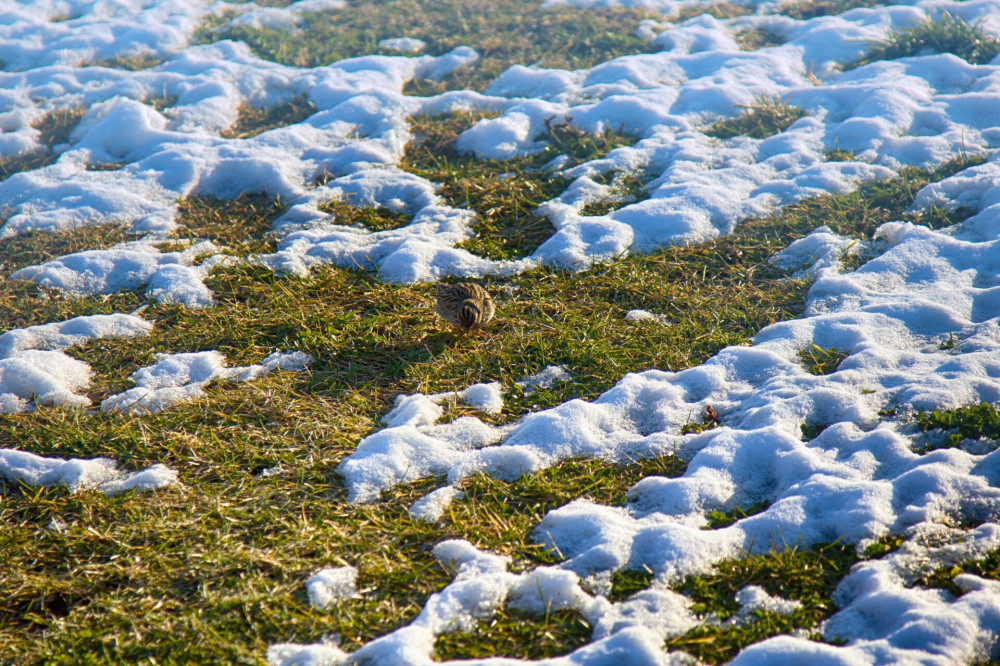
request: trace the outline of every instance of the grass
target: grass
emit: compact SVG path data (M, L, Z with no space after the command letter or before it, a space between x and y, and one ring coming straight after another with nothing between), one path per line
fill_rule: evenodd
M971 64L986 64L995 58L1000 51L1000 40L983 31L978 24L970 25L960 18L956 18L944 11L939 19L927 19L913 26L892 31L884 41L875 44L866 56L858 62L852 63L847 68L852 68L878 61L923 55L931 53L951 53Z
M91 66L98 66L131 71L138 71L150 69L162 64L162 60L158 58L150 52L138 52L138 53L118 55L111 58L94 62Z
M645 200L650 197L650 192L646 189L645 184L649 179L646 173L616 172L611 176L610 181L605 174L603 179L605 184L610 186L610 193L599 201L588 203L581 210L581 214L590 216L605 215L627 204ZM594 178L600 182L602 178Z
M386 209L373 206L354 206L343 200L331 200L320 205L319 209L334 216L334 220L337 224L349 226L354 225L359 225L376 232L400 228L408 225L411 221L411 216L401 213L395 213Z
M950 410L936 410L929 412L917 412L915 419L918 427L922 432L941 431L946 435L941 441L928 444L924 449L925 452L943 448L954 448L959 446L967 439L977 440L983 438L993 440L1000 438L1000 412L990 403L982 402L977 404ZM994 448L998 445L994 442Z
M731 525L744 518L764 512L769 507L771 503L767 500L752 504L745 508L737 506L730 510L725 512L715 510L708 512L708 529L720 529Z
M735 40L742 50L751 51L769 47L779 46L783 44L787 41L784 36L767 29L754 27L756 28L748 28L737 31L734 36Z
M613 149L634 143L637 138L619 130L608 128L598 134L590 134L573 126L568 120L562 122L546 121L546 130L537 140L543 142L543 149L534 155L502 161L477 159L473 154L459 154L453 145L460 133L489 114L466 112L421 117L414 120L413 129L416 139L408 145L400 166L407 171L442 184L438 192L448 205L474 210L478 217L471 227L477 236L461 245L470 252L493 259L513 259L529 255L555 231L548 220L532 213L538 205L561 194L570 181L542 167L558 156L565 155L570 159L564 168L605 155Z
M461 45L473 47L482 57L474 66L454 72L442 82L416 81L408 90L414 94L434 94L444 90L465 88L482 90L512 64L525 64L570 69L590 67L621 55L645 53L651 45L634 34L640 21L656 15L629 9L603 9L581 12L568 7L544 9L532 0L444 0L432 3L413 0L379 0L363 3L352 3L342 9L308 15L293 39L284 31L223 26L229 17L223 16L202 26L197 35L205 42L227 39L244 40L258 56L284 64L305 67L323 66L345 58L382 53L396 55L380 49L378 42L386 38L413 37L427 42L426 54L439 55Z
M798 0L792 3L780 5L778 13L793 19L806 20L822 16L839 15L851 9L876 7L882 4L879 0Z
M233 199L224 200L206 196L193 196L178 202L179 228L173 233L177 237L192 240L206 238L226 247L234 254L241 256L256 253L270 252L274 250L273 240L267 234L273 229L273 222L286 210L283 202L263 193L245 193ZM233 220L239 220L240 224L233 224Z
M692 4L678 9L670 19L675 22L680 22L703 15L708 15L718 19L729 19L752 14L754 10L750 7L725 0L719 0L703 4Z
M514 611L502 610L491 619L479 621L474 631L470 633L451 633L440 635L435 644L435 657L440 660L497 657L514 657L524 659L539 659L563 655L589 642L592 629L578 611L558 610L546 613L541 619Z
M33 151L9 157L0 157L0 181L15 173L38 169L53 164L59 156L54 150L59 146L68 142L70 135L86 111L81 106L73 108L54 110L32 123L32 127L39 131L38 139L42 147Z
M967 209L949 211L939 208L913 213L907 211L920 189L930 183L944 179L966 168L984 163L986 157L978 155L951 160L932 169L904 167L895 178L865 182L852 192L824 194L786 207L776 215L760 220L746 220L739 228L746 234L761 233L766 228L773 233L806 234L817 226L814 221L819 220L839 234L856 238L870 239L880 224L895 220L902 220L936 229L959 223L975 212Z
M835 348L826 349L812 343L808 347L799 352L799 357L805 366L808 372L814 375L824 375L831 374L837 370L840 364L850 354Z
M761 586L771 595L799 601L802 607L788 615L759 610L750 615L750 621L728 626L707 622L691 629L683 635L666 641L667 648L684 650L705 663L716 664L730 660L744 647L773 636L816 627L836 610L830 595L857 559L852 546L834 543L806 549L786 545L776 546L770 553L723 561L716 565L714 574L688 578L675 589L694 600L692 611L719 620L731 618L740 610L735 594L748 584Z
M22 662L72 663L79 654L104 654L107 660L131 663L152 657L161 663L258 663L268 643L311 640L337 631L349 650L412 619L428 597L450 580L426 547L451 535L515 557L517 566L553 559L528 537L545 509L581 495L613 504L643 474L678 474L682 468L668 460L642 461L623 467L576 461L509 485L482 476L466 481L467 500L456 501L438 526L412 522L405 509L439 480L395 489L376 507L349 505L334 467L374 428L398 392L453 390L477 381L498 380L513 391L500 422L577 397L594 398L628 372L654 367L679 369L701 362L725 345L746 343L762 326L800 313L806 284L789 283L765 260L789 238L749 236L627 258L579 275L547 270L508 279L514 295L499 301L499 323L476 338L456 340L433 317L431 287L384 285L368 274L333 268L317 269L307 278L282 278L249 266L217 269L208 280L219 304L206 312L153 303L142 315L156 323L149 339L104 341L71 352L93 364L95 401L128 387L127 374L153 361L153 353L218 349L235 365L256 362L276 348L302 349L318 357L312 373L273 375L253 383L210 386L208 399L140 419L61 409L0 417L0 445L67 457L111 456L130 470L161 461L179 470L184 489L112 497L0 483L5 534L0 539L0 558L10 566L1 578L0 651ZM8 280L0 285L0 328L9 328L85 314L132 311L145 300L139 293L77 299ZM235 246L254 242L280 208L265 197L246 196L232 203L199 198L182 203L184 229ZM308 607L301 583L315 568L346 561L359 566L364 596L323 614ZM525 396L513 389L514 381L552 364L567 364L575 380ZM58 245L21 251L18 263L35 263L47 253L99 245L104 238L65 236ZM678 325L634 328L623 316L634 307L672 313ZM482 641L506 641L500 620L484 636L451 643L456 651ZM255 473L278 464L285 472L261 479ZM46 528L54 517L66 525L62 532ZM577 620L557 618L572 634Z
M256 108L244 103L239 107L237 121L229 128L220 133L224 138L237 139L249 138L274 128L286 126L299 123L316 113L317 109L305 96L300 96L281 104L266 108Z
M967 573L991 580L1000 581L1000 549L995 549L982 558L947 567L942 567L926 574L915 581L915 584L924 587L932 587L945 589L957 596L961 596L966 592L953 581L961 573Z
M704 130L705 134L721 139L726 139L738 136L745 136L755 139L763 139L785 131L795 121L805 116L806 112L798 107L789 105L776 97L758 96L753 103L740 106L745 110L740 115L734 118L720 120Z

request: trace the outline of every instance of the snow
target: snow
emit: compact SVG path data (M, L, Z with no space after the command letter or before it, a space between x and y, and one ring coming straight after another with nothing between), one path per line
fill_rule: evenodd
M144 289L148 300L205 309L215 304L205 280L219 266L246 261L300 276L323 264L366 269L393 283L429 282L446 276L510 276L542 266L578 270L628 254L729 235L742 220L824 192L850 191L863 181L891 176L905 165L925 165L1000 148L1000 62L976 67L948 54L929 54L840 71L891 30L948 12L1000 35L1000 0L927 0L800 21L761 13L729 20L645 21L639 31L653 51L570 71L515 64L481 92L455 91L423 98L402 94L407 83L475 66L480 55L463 45L439 56L417 55L426 46L404 37L380 43L400 55L358 57L315 68L287 67L259 59L241 42L189 45L202 18L232 8L232 25L294 30L309 13L343 7L342 0L303 0L283 8L187 1L43 1L0 6L0 156L12 157L43 148L35 124L52 111L82 107L86 112L53 163L0 181L5 212L0 237L120 223L137 238L110 248L83 250L16 271L10 276L82 297ZM680 664L685 655L663 653L661 645L701 622L669 584L708 571L723 559L768 551L775 535L803 546L837 540L860 548L889 533L907 536L899 551L855 566L836 590L837 612L820 628L830 645L785 635L746 647L733 663L958 663L988 660L1000 633L1000 585L966 573L954 579L964 595L914 585L921 570L968 561L1000 547L1000 452L981 445L917 454L923 441L908 423L907 412L1000 401L1000 162L995 159L920 190L913 207L971 207L977 214L958 227L935 231L896 220L880 227L872 243L856 243L821 227L771 260L814 281L803 317L766 327L749 346L727 348L699 367L629 374L594 401L573 400L500 427L469 416L440 424L445 400L462 400L491 416L503 413L502 386L479 383L457 392L399 396L384 423L338 465L352 502L373 502L395 485L441 474L448 482L410 506L414 519L436 522L460 495L459 483L477 472L509 481L576 457L621 462L674 453L689 462L679 478L647 477L630 489L626 506L604 506L580 499L547 512L532 537L566 556L563 563L512 574L505 559L458 540L437 543L433 553L456 574L413 621L347 654L334 644L276 645L267 654L272 664L431 663L435 636L472 627L504 607L540 614L561 608L577 610L595 627L589 643L549 664ZM457 109L496 112L462 133L456 147L481 158L502 159L538 153L547 119L591 131L622 127L639 141L581 165L557 158L547 167L571 180L565 192L538 207L555 231L531 256L493 261L459 247L473 235L474 212L446 205L433 183L400 169L411 116ZM120 313L43 323L0 334L0 414L45 407L89 408L90 366L64 351L94 340L145 336L151 323ZM305 371L314 360L301 352L278 352L250 366L231 367L217 350L163 354L130 376L136 387L103 400L101 410L140 417L204 395L212 381L251 381L277 370ZM165 252L159 244L185 228L176 202L191 195L229 197L261 191L289 204L275 224L276 252L240 258L211 237ZM175 485L178 475L162 465L128 473L106 458L65 460L0 448L0 478L110 493ZM808 112L784 132L765 139L715 139L701 131L762 95L776 96ZM243 139L225 138L242 105L271 108L305 98L317 111L301 122ZM406 227L378 232L347 225L320 207L333 199L410 215ZM642 172L650 197L603 215L583 215L586 205L610 195L616 174ZM355 568L321 570L306 583L312 602L329 608L354 594ZM654 572L653 587L614 604L605 597L612 573L624 567ZM811 344L849 353L836 372L818 377L806 371L797 355ZM795 603L749 586L738 597L746 615L757 609L794 613ZM672 11L674 0L547 0L582 10L613 5ZM789 40L780 46L742 52L733 35L745 28L765 28ZM767 501L767 510L708 531L708 514ZM526 393L571 379L565 368L552 366L516 384ZM722 418L719 428L682 436L680 429L710 404ZM102 61L146 53L161 64L130 72ZM629 320L666 323L661 314L632 310ZM853 161L827 162L826 150L854 151ZM853 254L868 262L848 272L842 259ZM87 170L97 162L123 163L116 171ZM803 441L803 428L826 427L811 441ZM946 526L959 520L982 524L966 530Z
M152 324L134 315L114 314L82 316L62 322L38 325L9 331L0 336L0 414L30 411L35 405L48 406L87 407L91 401L83 394L90 384L91 369L88 364L65 354L62 350L85 344L93 340L145 336L152 328Z
M152 241L137 241L120 244L105 250L90 250L63 256L40 265L23 268L11 274L11 278L31 281L49 287L55 288L76 296L99 294L110 294L147 285L147 294L151 299L165 303L178 303L190 308L200 308L212 305L215 299L203 282L213 268L227 262L225 257L217 253L207 257L199 265L193 265L196 258L209 254L218 249L213 243L205 241L196 243L181 251L160 253Z
M421 40L413 38L391 38L379 41L378 46L381 48L394 51L405 54L412 54L421 53L426 47L426 43Z
M226 367L224 355L216 350L190 353L160 354L156 364L138 369L129 377L137 386L122 393L106 397L101 404L101 411L136 415L156 413L180 403L206 397L205 387L215 380L232 381L246 381L256 379L277 370L304 371L314 361L311 356L302 352L275 352L264 359L261 363L248 366Z
M357 596L356 580L359 573L356 568L349 566L343 566L335 568L326 568L319 571L305 582L311 606L324 609L339 601Z
M627 312L625 316L625 319L632 322L651 322L662 325L668 325L672 322L666 315L653 313L643 310L635 309Z
M541 371L517 382L517 384L527 395L539 389L546 389L551 388L554 384L569 381L571 376L567 369L563 366L548 366Z

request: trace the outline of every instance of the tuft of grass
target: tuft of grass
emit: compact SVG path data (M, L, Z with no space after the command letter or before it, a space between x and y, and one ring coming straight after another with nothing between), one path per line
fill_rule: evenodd
M956 596L962 596L966 592L953 581L961 573L969 573L987 579L1000 581L1000 548L990 552L982 558L950 566L942 567L917 579L913 584L925 587L933 587L947 590Z
M997 440L1000 436L1000 412L990 403L982 402L974 405L948 410L936 410L929 412L918 412L915 417L917 425L922 432L941 430L949 433L942 441L928 446L923 451L958 447L966 439L978 440L983 439Z
M793 19L806 20L822 16L839 15L851 9L875 7L883 3L879 0L797 0L791 3L781 5L778 9L778 13Z
M511 65L527 63L570 70L590 67L622 55L645 53L652 46L634 33L641 20L656 16L640 10L617 8L581 12L569 7L542 8L532 0L443 0L433 3L410 0L377 0L308 15L292 40L285 31L234 26L225 27L228 16L212 18L198 31L197 38L203 42L231 39L245 41L258 56L288 65L310 67L325 65L347 58L380 53L398 55L381 50L377 43L385 38L412 37L427 42L426 54L439 55L463 44L481 53L481 59L472 66L453 73L440 82L416 81L406 91L412 94L435 94L452 88L482 90Z
M632 173L618 172L613 175L610 181L605 183L611 186L611 193L599 201L588 203L581 210L581 214L590 216L605 215L627 204L645 200L650 197L650 193L644 185L648 178L644 172Z
M938 348L942 350L946 350L955 349L958 345L958 339L954 335L954 333L950 331L947 338L946 338L939 343Z
M411 221L411 216L401 213L396 213L384 208L372 206L355 207L343 200L331 200L320 205L319 210L334 215L336 224L345 225L360 225L372 231L383 231L400 228L408 225Z
M810 373L814 375L824 375L831 374L837 370L840 364L850 354L835 348L826 349L812 343L808 347L799 352L799 357L802 362Z
M715 0L708 3L693 3L678 9L671 18L671 22L679 22L704 15L708 15L720 20L749 15L755 13L753 8L725 0Z
M745 508L737 506L730 510L725 512L714 510L708 513L708 520L707 529L720 529L731 525L742 519L764 512L771 505L770 501L765 500L752 504Z
M951 53L965 60L971 64L985 64L993 60L1000 51L1000 40L983 31L978 23L971 26L961 19L944 12L937 20L927 19L913 26L892 31L885 40L874 45L868 55L859 61L848 65L846 70L874 62L935 53Z
M734 118L721 120L704 130L705 134L721 139L726 139L742 135L750 138L761 139L783 132L793 123L807 114L800 107L788 105L777 97L757 96L752 104L741 105L745 112Z
M39 149L18 155L0 158L0 181L15 173L38 169L53 164L59 156L55 149L68 142L71 133L85 113L84 107L74 107L72 108L55 110L47 114L42 118L33 122L32 127L39 131L39 142L43 145Z
M544 142L544 148L536 154L503 161L477 159L474 155L457 153L453 144L461 132L489 114L461 111L449 114L415 118L412 130L417 138L407 146L401 168L443 185L438 192L449 205L474 210L478 220L471 226L476 236L460 245L475 254L493 259L511 259L529 255L555 231L547 219L532 213L538 205L561 194L569 184L567 179L543 167L558 155L566 155L570 160L566 166L601 157L616 148L634 143L637 138L618 130L607 129L597 134L590 134L573 126L569 119L560 123L547 120L545 133L536 139Z
M273 229L273 223L285 210L285 203L264 193L245 193L233 199L219 199L208 196L193 196L178 202L179 227L175 232L176 237L192 240L206 238L229 248L231 252L241 256L272 251L274 244L267 234ZM233 220L240 220L234 225Z
M641 569L620 569L612 574L612 587L608 599L613 602L621 601L636 593L649 588L655 577L653 572L646 566Z
M162 94L148 97L143 100L143 103L150 106L159 112L163 112L167 109L174 107L177 104L178 98L167 94L164 91Z
M89 162L86 166L86 170L91 171L113 171L118 170L125 166L125 163L109 162Z
M801 549L796 546L776 547L770 553L719 562L715 574L688 578L674 589L694 599L692 610L718 620L725 620L738 613L739 605L735 599L736 593L747 585L759 585L772 595L800 601L802 607L787 616L766 611L754 611L749 622L726 626L708 622L691 629L683 635L666 641L666 648L684 650L704 662L716 664L730 660L745 646L773 636L816 627L836 610L831 596L836 586L858 559L852 547L837 543Z
M753 51L763 48L779 46L783 44L787 41L784 36L765 28L754 27L756 28L747 28L737 31L734 35L735 40L742 50Z
M940 208L914 213L908 212L919 190L930 183L945 179L964 169L984 163L985 158L982 154L951 160L932 169L904 167L895 178L866 182L851 192L826 194L787 206L775 215L759 220L751 219L743 222L739 228L748 234L759 233L765 228L802 237L817 227L816 221L821 220L838 234L858 238L870 238L881 224L895 220L903 220L936 229L955 224L967 219L971 213L967 208L949 212Z
M829 424L821 423L812 424L808 423L803 423L800 427L802 435L802 440L807 442L811 441L820 435L825 429L829 427Z
M701 417L700 422L690 422L685 424L681 427L680 434L695 434L716 428L721 422L719 416L711 405L707 405L705 410Z
M139 53L117 55L111 58L94 62L91 66L97 66L132 71L138 71L150 69L162 64L162 60L158 58L150 52L137 52Z
M67 230L52 232L35 230L3 240L3 250L0 254L0 275L5 279L12 272L22 268L42 263L68 254L93 249L104 249L133 238L124 226L112 224L75 227Z
M294 124L301 122L316 113L317 109L305 96L301 96L284 103L267 108L256 108L246 104L240 104L237 121L229 128L219 133L222 137L232 139L243 139L252 137L269 130Z
M853 150L849 151L842 150L838 148L835 148L824 151L824 158L826 162L850 162L856 159Z
M869 545L864 549L863 556L866 559L877 559L898 550L902 546L906 538L902 535L897 535L887 534Z
M499 657L510 657L524 659L540 659L563 655L587 643L591 637L592 628L578 611L558 610L548 612L541 618L510 610L499 611L492 619L479 621L471 633L447 633L438 637L435 644L435 658L440 660Z

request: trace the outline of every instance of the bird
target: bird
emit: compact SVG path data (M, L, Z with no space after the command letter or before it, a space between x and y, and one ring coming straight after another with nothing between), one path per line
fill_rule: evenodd
M436 283L436 311L444 320L453 325L464 330L466 334L487 324L492 318L495 312L495 306L491 296L484 288L472 283L460 283L454 284Z

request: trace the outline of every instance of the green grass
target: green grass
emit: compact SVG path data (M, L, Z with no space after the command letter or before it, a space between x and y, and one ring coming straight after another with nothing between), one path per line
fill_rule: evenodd
M737 506L730 510L725 512L713 510L708 513L708 529L720 529L731 525L744 518L764 512L772 503L765 500L750 505L745 508Z
M460 245L477 255L493 259L513 259L529 255L555 231L548 220L532 213L538 205L561 194L570 182L566 179L542 167L561 154L570 158L564 168L603 156L615 148L633 144L637 138L624 132L623 128L591 134L577 128L569 122L546 122L546 131L535 139L543 142L544 149L534 155L502 161L477 159L474 155L458 153L453 145L460 133L481 119L492 117L488 114L465 112L415 118L413 128L416 139L408 145L400 167L442 185L438 192L448 205L474 210L478 216L472 227L476 236Z
M32 127L39 131L38 140L43 146L36 150L9 157L0 157L0 180L5 179L15 173L38 169L53 164L57 159L59 155L54 151L55 147L68 142L70 134L76 127L85 112L82 107L75 107L50 112L40 119L33 122Z
M590 216L605 215L626 205L650 198L650 192L646 189L645 184L649 179L648 175L644 173L614 172L609 179L607 174L593 179L611 187L611 192L599 201L588 203L581 210L581 214Z
M895 30L888 35L885 40L874 45L867 55L858 62L849 64L848 69L878 61L923 55L930 53L951 53L965 60L971 64L987 64L1000 52L1000 40L984 32L978 24L970 25L960 18L956 18L945 12L937 20L927 19L911 27Z
M708 15L718 19L728 19L753 14L754 10L750 7L725 0L718 0L703 4L692 4L678 9L671 17L671 21L679 22L703 15Z
M812 343L808 347L799 352L799 357L802 362L810 373L814 375L824 375L831 374L837 370L840 364L850 353L834 348L826 349Z
M220 133L225 138L245 139L275 128L299 123L306 119L317 111L316 107L302 95L289 101L269 108L256 108L244 103L239 107L237 120L232 126Z
M721 139L726 139L738 136L745 136L756 139L763 139L785 131L795 121L805 116L806 112L798 107L789 105L776 97L759 96L750 104L741 106L745 110L737 117L718 121L704 130L705 134Z
M918 412L915 418L919 429L923 432L942 431L946 435L940 442L929 444L923 451L958 447L966 439L978 440L983 438L994 440L994 449L997 445L996 441L1000 436L1000 412L990 403L982 402L977 404L950 410L936 410L929 412Z
M0 651L24 663L72 663L79 654L104 654L106 660L130 663L151 657L162 663L258 663L269 643L316 640L324 633L340 632L349 650L412 619L428 597L450 581L426 548L451 535L515 557L515 567L554 560L528 536L546 509L582 495L613 504L643 474L679 474L682 467L656 459L620 467L591 462L570 463L509 485L483 476L466 481L467 499L454 503L439 526L412 522L404 509L440 481L433 480L394 490L376 507L348 505L335 466L374 428L398 392L453 390L477 381L498 380L511 390L506 413L490 420L503 422L575 397L594 398L628 372L654 367L678 369L700 363L725 345L747 343L760 327L800 313L806 284L788 282L765 259L789 239L750 236L625 258L577 275L548 269L506 280L516 291L498 301L498 322L480 337L457 339L433 316L431 287L384 285L369 274L334 268L316 269L309 278L279 278L258 267L217 268L208 281L219 303L205 312L154 303L142 313L156 325L149 339L98 342L70 352L92 364L95 375L90 397L95 401L130 386L127 374L154 361L154 353L219 349L234 365L256 362L276 348L301 349L318 357L310 374L279 374L251 383L210 386L208 399L140 419L61 409L0 417L0 445L67 457L111 456L130 470L161 461L179 470L184 488L114 497L0 483L4 524L12 526L0 539L0 556L13 573L1 579ZM145 301L141 293L75 299L19 282L0 282L0 327L6 329L84 314L132 311ZM265 197L246 196L232 203L203 199L183 201L182 229L238 247L262 235L279 208ZM323 614L307 606L302 581L320 566L346 562L358 565L363 596ZM513 389L515 381L550 364L566 364L574 380L527 396ZM111 237L52 236L53 245L20 251L18 263L34 263L49 254L99 245ZM623 316L636 307L672 313L677 326L635 328ZM284 474L255 479L255 472L281 464ZM506 641L499 623L483 641ZM54 516L68 525L63 532L45 529ZM455 651L480 641L455 638Z
M1000 581L1000 549L996 549L979 559L973 560L951 566L942 567L922 576L915 581L915 585L945 589L958 597L966 592L953 581L961 573L967 573L995 581Z
M474 631L470 633L451 633L440 635L435 644L435 657L440 660L497 657L514 657L524 659L541 659L565 654L587 643L593 629L577 611L563 610L551 611L540 618L514 611L502 610L491 619L479 621Z
M192 240L207 238L219 245L224 245L231 253L241 256L274 251L274 241L267 235L273 228L273 222L286 210L283 202L263 193L245 193L233 199L223 200L206 196L190 197L179 202L179 227L174 233L174 237ZM233 224L233 220L239 220L240 224Z
M722 620L732 617L739 609L735 594L748 585L759 585L772 595L800 602L801 607L789 615L783 615L768 611L754 611L749 622L723 628L709 622L691 629L683 635L666 641L666 648L684 650L706 663L717 664L730 660L744 647L773 636L816 627L836 610L831 597L834 589L857 559L853 547L835 543L806 549L785 545L776 546L770 553L723 561L716 565L714 574L688 578L675 589L693 599L692 611Z
M806 20L822 16L838 15L855 8L867 8L879 6L883 4L878 0L798 0L794 2L781 5L777 12L790 18L801 20Z
M164 62L151 53L147 52L141 52L127 55L120 55L107 59L93 62L91 66L99 66L130 71L139 71L153 68Z
M642 569L621 569L613 573L611 591L608 598L614 602L622 601L636 593L649 588L656 576L647 566Z
M806 234L817 226L814 222L819 220L839 234L856 238L870 239L878 227L885 222L901 220L936 229L962 222L974 212L963 208L953 211L935 208L915 213L908 212L919 190L928 184L949 177L966 168L984 163L986 156L977 155L952 159L932 169L904 167L895 178L865 182L852 192L825 194L787 206L774 216L760 220L747 220L739 226L743 233L763 232L765 227L779 233Z
M734 36L735 40L743 50L751 51L769 47L779 46L783 44L787 41L784 36L774 32L765 28L746 28L736 32Z
M326 65L345 58L381 53L397 55L380 49L377 42L385 38L412 37L427 42L427 54L440 55L459 45L471 46L481 54L480 62L458 71L441 82L417 81L408 88L412 94L434 94L444 90L465 88L482 90L512 64L537 64L543 67L578 69L590 67L621 55L647 52L651 45L634 34L641 20L656 16L635 10L611 9L582 12L571 8L542 9L535 0L442 0L438 2L419 2L415 0L380 0L350 4L343 9L309 15L292 40L286 31L237 27L224 29L225 15L201 27L198 38L206 42L230 38L245 41L258 56L284 64L305 67Z

